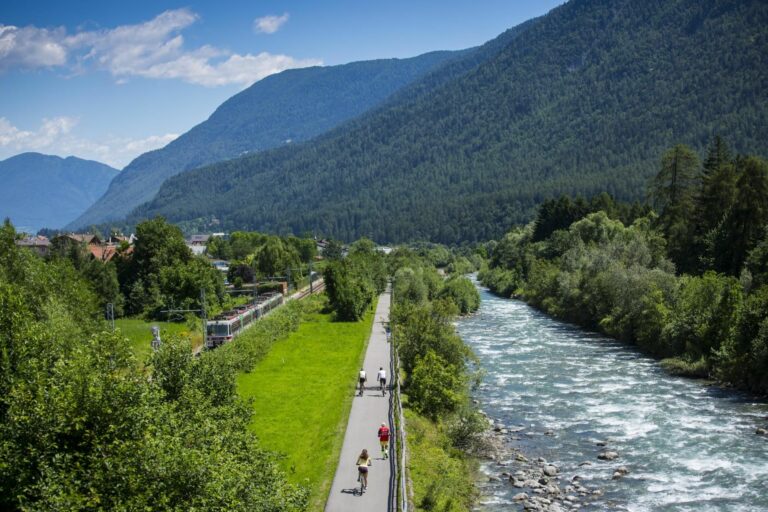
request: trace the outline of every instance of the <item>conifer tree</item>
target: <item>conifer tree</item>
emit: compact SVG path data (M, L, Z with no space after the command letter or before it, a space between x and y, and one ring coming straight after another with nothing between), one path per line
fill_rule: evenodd
M749 251L755 247L764 234L765 227L768 222L768 162L755 157L737 158L736 163L738 176L736 201L721 223L716 234L713 238L711 250L717 270L734 275L739 273Z
M701 184L696 200L694 218L694 228L692 252L700 255L699 270L704 272L708 267L707 258L702 257L706 251L709 234L717 228L723 217L727 215L735 200L737 175L727 144L720 136L716 136L709 146L707 156L703 164Z
M690 221L694 208L694 196L698 182L698 173L699 163L696 154L687 145L679 144L665 152L662 158L661 169L654 179L651 186L651 198L656 208L660 213L659 224L668 242L668 254L682 272L690 271L695 263L690 250L692 238L692 225Z

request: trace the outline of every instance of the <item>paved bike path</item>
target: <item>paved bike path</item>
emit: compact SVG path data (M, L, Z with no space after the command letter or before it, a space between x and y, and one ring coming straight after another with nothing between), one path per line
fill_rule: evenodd
M380 366L384 368L390 381L390 350L385 328L389 321L390 305L390 294L388 290L379 297L371 334L363 365L368 377L367 388L362 397L355 395L352 406L337 469L325 508L325 512L384 512L388 511L390 468L390 459L383 460L377 434L378 429L383 421L392 429L389 421L390 393L383 397L376 381L376 376ZM372 465L369 469L368 487L364 494L359 494L360 485L357 481L357 467L355 463L363 448L367 449L372 459Z

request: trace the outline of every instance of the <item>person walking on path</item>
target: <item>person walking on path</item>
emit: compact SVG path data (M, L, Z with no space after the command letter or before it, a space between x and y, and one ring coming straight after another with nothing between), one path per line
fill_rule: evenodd
M363 449L357 460L356 464L358 469L358 480L362 482L362 490L366 489L368 484L368 467L372 465L371 459L368 453L367 449Z
M388 459L389 443L390 431L386 424L387 423L382 423L378 431L378 435L381 447L383 459Z
M358 381L359 379L359 396L362 396L363 394L365 382L367 381L367 376L365 371L362 367L359 372Z

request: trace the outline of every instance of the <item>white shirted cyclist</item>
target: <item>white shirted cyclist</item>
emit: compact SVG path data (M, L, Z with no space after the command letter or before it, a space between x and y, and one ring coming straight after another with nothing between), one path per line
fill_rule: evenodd
M359 396L362 396L363 394L365 382L367 381L367 376L365 371L362 367L359 372L358 380L359 382Z
M380 368L377 375L377 380L379 381L381 390L383 391L385 389L386 385L386 371L382 368L384 367L380 367Z

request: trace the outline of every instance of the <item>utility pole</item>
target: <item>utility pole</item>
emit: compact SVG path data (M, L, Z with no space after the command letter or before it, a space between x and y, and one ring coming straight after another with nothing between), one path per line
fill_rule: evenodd
M309 283L310 291L310 295L313 294L313 282L312 267L312 263L311 260L308 264Z
M290 291L291 283L291 269L289 266L286 270L287 278L287 283L288 291Z
M201 308L202 330L202 334L203 346L207 345L206 344L207 332L207 323L206 306L205 289L201 287Z

